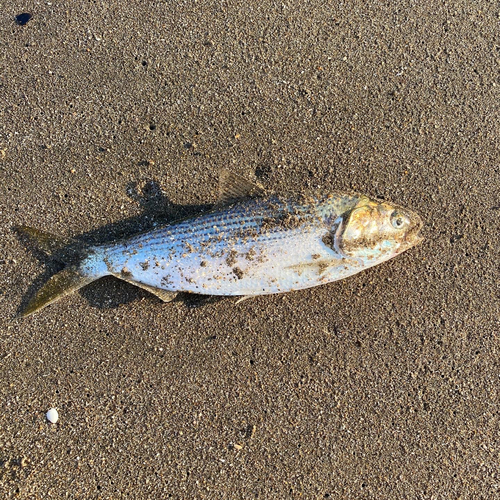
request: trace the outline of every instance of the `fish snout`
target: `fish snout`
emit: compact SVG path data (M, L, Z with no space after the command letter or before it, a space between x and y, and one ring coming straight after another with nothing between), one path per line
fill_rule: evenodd
M424 238L420 233L423 227L423 222L420 216L413 212L409 212L409 218L411 222L410 226L406 232L404 239L405 243L409 246L414 246L422 242Z

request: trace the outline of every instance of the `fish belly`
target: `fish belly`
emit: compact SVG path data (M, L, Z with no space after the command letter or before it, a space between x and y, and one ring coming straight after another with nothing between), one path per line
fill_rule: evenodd
M171 291L185 291L203 294L224 295L251 295L277 293L313 286L322 282L316 261L324 261L327 256L314 237L293 238L293 244L287 237L274 240L257 239L251 242L239 243L228 246L223 243L196 248L196 242L184 241L185 245L171 245L157 246L153 253L145 246L115 267L115 274L128 280ZM193 246L191 250L186 249L186 243Z

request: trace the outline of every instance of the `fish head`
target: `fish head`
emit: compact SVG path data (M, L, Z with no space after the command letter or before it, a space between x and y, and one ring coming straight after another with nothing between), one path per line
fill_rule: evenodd
M368 265L372 265L385 261L416 245L422 241L423 237L419 234L423 224L421 218L415 213L405 208L382 201L362 197L355 207L348 213L344 219L343 229L340 236L339 248L345 256L361 259Z

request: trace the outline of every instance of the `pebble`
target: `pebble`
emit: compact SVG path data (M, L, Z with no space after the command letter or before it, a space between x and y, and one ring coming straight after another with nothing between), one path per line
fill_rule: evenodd
M48 421L54 424L57 423L57 422L59 418L58 412L55 408L51 408L46 414L46 417Z
M22 13L16 16L15 17L16 23L21 26L25 26L32 17L32 14L28 13Z

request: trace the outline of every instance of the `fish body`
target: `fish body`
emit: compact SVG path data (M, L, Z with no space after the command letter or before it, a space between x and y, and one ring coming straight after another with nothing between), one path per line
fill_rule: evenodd
M130 281L174 292L187 292L217 295L257 295L284 292L310 287L342 278L360 270L360 263L355 259L346 260L335 248L335 235L329 245L323 241L340 216L359 201L358 197L338 194L320 199L312 199L307 202L292 199L284 200L274 197L254 199L158 229L97 249L89 258L89 268L124 278Z
M262 195L242 200L197 216L108 244L86 249L78 263L70 266L52 278L27 307L28 314L48 304L61 296L103 276L112 275L146 289L166 301L171 300L179 291L211 295L252 296L285 292L307 288L341 279L389 259L420 241L421 220L416 214L391 204L356 194L334 192L325 195L284 198L273 195Z

